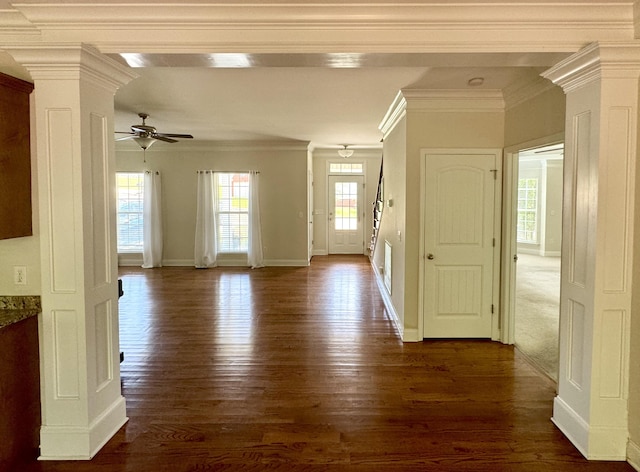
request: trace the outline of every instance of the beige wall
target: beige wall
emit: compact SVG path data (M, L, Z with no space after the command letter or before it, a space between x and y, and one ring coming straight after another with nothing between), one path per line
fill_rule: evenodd
M382 275L380 268L384 267L385 263L384 259L385 255L384 246L386 240L392 245L391 298L396 315L401 326L404 327L405 281L405 241L404 234L406 226L405 222L406 210L406 144L407 122L404 118L399 121L395 127L384 139L383 175L384 179L384 205L377 242L373 256L373 264ZM387 206L390 199L393 206Z
M332 162L341 162L345 161L338 156L335 149L315 149L313 153L313 226L314 230L313 241L313 255L328 255L327 222L328 208L328 164ZM364 206L365 217L364 222L364 253L368 254L368 249L373 226L372 217L373 203L376 195L382 155L382 149L357 149L348 160L354 162L360 162L364 163L365 181Z
M508 106L505 117L505 140L504 147L508 147L563 133L565 126L565 105L566 99L561 87L552 86L545 91L528 100L513 106Z
M630 447L627 453L632 453L636 466L640 466L640 250L636 250L640 239L640 219L636 216L634 230L636 243L633 258L633 272L632 276L633 284L631 310L632 310L630 323L629 386L628 419ZM636 193L635 203L636 215L640 209L640 173L636 173L635 189Z
M146 155L146 164L141 150L135 149L130 151L116 150L117 171L135 171L152 170L161 172L162 183L164 243L163 260L164 265L193 265L196 212L196 170L241 171L260 170L260 198L264 253L266 265L305 265L307 261L307 156L307 143L282 143L238 143L226 145L212 145L208 148L190 148L188 143L172 144L157 143ZM119 260L132 259L121 255Z
M420 196L421 150L427 148L457 149L462 148L502 148L504 140L504 113L500 111L486 111L474 110L454 112L438 110L413 110L409 108L406 114L385 137L384 144L385 198L393 198L393 207L383 212L381 237L389 239L393 243L392 300L398 317L402 322L406 339L422 339L422 333L418 333L419 317L418 306L419 302L420 232ZM375 267L381 267L383 260L383 246L379 244L374 255Z

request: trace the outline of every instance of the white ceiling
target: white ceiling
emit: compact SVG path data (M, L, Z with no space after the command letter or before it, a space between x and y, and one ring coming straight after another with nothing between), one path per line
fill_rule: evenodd
M197 141L274 140L296 140L310 142L317 147L336 147L343 144L365 147L378 147L382 136L378 126L396 95L401 89L500 90L514 82L537 78L540 72L565 56L556 54L456 54L357 54L326 55L321 54L201 55L151 55L127 56L131 64L143 66L135 69L140 76L119 90L115 97L116 131L128 131L130 125L140 123L137 113L144 112L150 115L147 124L155 126L159 132L192 134ZM473 77L484 77L484 85L471 87L466 83ZM132 141L124 141L119 146L136 146Z

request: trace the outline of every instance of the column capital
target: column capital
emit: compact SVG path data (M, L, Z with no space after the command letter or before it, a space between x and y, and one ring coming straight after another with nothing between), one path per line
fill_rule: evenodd
M13 46L9 46L5 49L14 59L28 70L34 80L76 80L82 78L115 92L121 86L139 76L132 69L104 55L97 49L90 45L82 43L71 44L65 43L63 44L24 44Z
M603 42L594 42L541 74L543 76L562 88L566 92L579 88L592 81L601 78L618 78L637 79L640 75L640 40L631 42L617 42L613 43Z

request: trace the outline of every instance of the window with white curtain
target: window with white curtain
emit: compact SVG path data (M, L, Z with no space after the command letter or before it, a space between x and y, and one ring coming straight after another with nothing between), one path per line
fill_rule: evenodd
M218 215L217 221L218 253L244 253L248 252L249 236L249 173L230 173L216 172L217 207Z
M143 207L144 185L144 173L140 172L118 172L116 175L117 197L117 250L122 253L131 252L143 252Z

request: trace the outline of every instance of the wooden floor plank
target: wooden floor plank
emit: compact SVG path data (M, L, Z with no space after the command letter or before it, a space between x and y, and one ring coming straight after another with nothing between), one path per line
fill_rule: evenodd
M26 472L88 472L305 471L353 472L388 471L631 472L628 463L586 461L550 421L555 385L533 367L512 347L488 341L431 341L403 344L384 308L368 259L362 256L315 257L309 268L223 268L200 270L187 268L121 269L125 293L120 302L121 347L126 357L120 368L129 421L92 461L33 462L25 466Z

